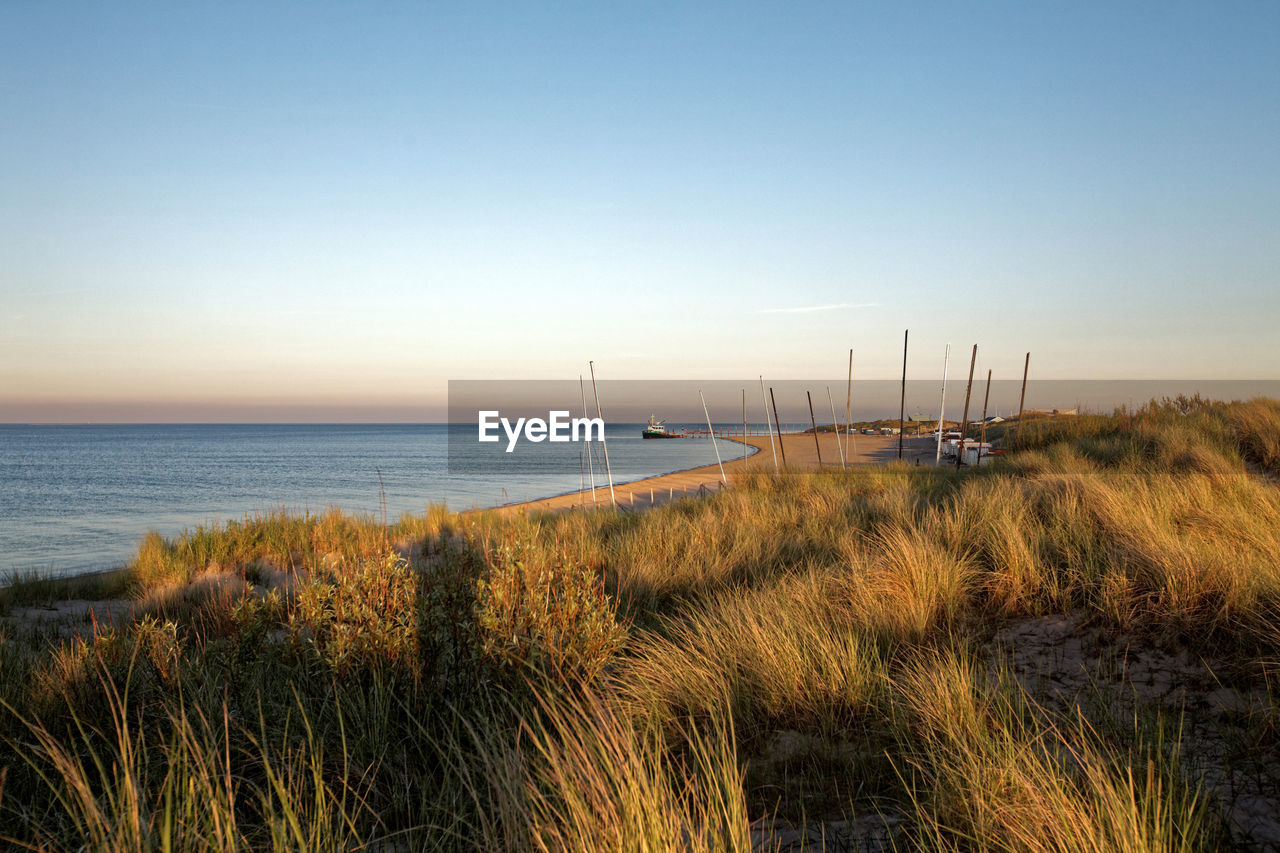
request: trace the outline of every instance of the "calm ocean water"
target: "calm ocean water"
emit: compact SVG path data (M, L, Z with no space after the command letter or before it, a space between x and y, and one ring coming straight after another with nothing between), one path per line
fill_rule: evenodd
M60 574L114 567L128 561L149 529L171 537L184 529L282 509L300 513L338 507L351 513L379 513L381 475L389 516L423 512L429 503L445 503L454 510L498 505L505 499L515 501L574 491L580 487L578 445L559 445L561 463L551 473L449 474L447 428L444 424L395 425L188 425L0 426L0 574L28 569ZM639 425L610 424L607 445L615 470L626 470L625 481L716 462L710 441L643 441ZM721 443L721 453L742 454L741 445Z

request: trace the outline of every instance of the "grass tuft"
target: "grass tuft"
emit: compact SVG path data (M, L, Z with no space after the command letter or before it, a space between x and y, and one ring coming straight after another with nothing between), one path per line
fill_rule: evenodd
M0 836L26 849L149 850L773 849L795 844L966 850L1203 850L1247 843L1280 845L1257 814L1280 809L1277 664L1280 659L1280 404L1178 398L1111 415L1027 419L1018 450L972 471L905 466L741 475L730 490L637 513L451 514L441 507L391 522L339 514L269 514L145 540L126 572L64 582L29 573L10 577L0 608ZM1058 673L1032 685L1017 680L1030 658ZM1102 673L1094 697L1070 693L1083 671ZM1044 637L1045 647L1009 648L998 637ZM1008 447L1017 428L992 431Z

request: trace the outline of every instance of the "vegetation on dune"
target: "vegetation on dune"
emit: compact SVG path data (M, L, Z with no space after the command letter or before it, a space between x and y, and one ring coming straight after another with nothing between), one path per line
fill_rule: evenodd
M1280 718L1275 682L1280 651L1280 403L1264 400L1225 404L1195 398L1153 402L1134 413L1027 421L1015 452L973 471L908 466L741 475L731 490L638 513L450 514L442 510L384 525L374 518L268 516L146 541L123 580L132 596L127 616L35 620L23 606L60 597L108 597L120 591L23 578L7 591L0 637L0 838L41 850L771 849L809 839L945 850L1196 850L1257 841L1245 801L1275 805ZM1199 694L1186 685L1197 672L1207 681ZM1047 630L1044 655L1027 644Z

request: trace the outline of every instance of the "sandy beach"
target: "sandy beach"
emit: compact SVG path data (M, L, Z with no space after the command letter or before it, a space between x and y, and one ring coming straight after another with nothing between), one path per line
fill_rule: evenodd
M620 507L638 509L661 504L669 500L715 491L723 487L719 465L705 466L614 485L614 494ZM816 470L819 466L819 450L822 468L839 468L841 464L834 433L820 434L816 446L813 434L789 433L773 437L774 447L782 441L776 464L782 466L784 452L787 468L793 470ZM773 469L774 453L768 436L718 438L725 476L731 484L734 475L745 470ZM583 492L577 492L512 504L492 510L502 512L554 511L582 507L609 506L610 490L602 475L598 475L593 505L590 486ZM849 436L849 457L845 464L860 465L884 465L897 460L899 436L873 435ZM903 460L909 464L932 464L934 457L934 439L905 437L903 441ZM744 460L741 452L743 442L760 450Z

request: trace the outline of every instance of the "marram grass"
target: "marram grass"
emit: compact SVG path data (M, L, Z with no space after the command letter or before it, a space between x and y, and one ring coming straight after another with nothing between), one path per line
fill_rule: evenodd
M0 838L37 850L740 850L788 841L787 825L821 838L875 825L904 850L1201 850L1250 840L1213 782L1245 771L1185 759L1201 735L1248 744L1249 766L1278 767L1280 716L1269 692L1280 656L1280 497L1275 482L1280 405L1264 400L1226 404L1195 399L1152 403L1138 412L1030 422L1017 452L975 472L906 467L741 476L728 491L639 513L451 514L440 509L385 525L372 517L269 515L146 540L126 575L94 591L23 577L5 593L0 648ZM1132 726L1103 725L1091 705L1048 702L1011 676L988 640L1001 627L1053 613L1148 648L1233 663L1221 677L1266 699L1234 722L1208 716L1199 700L1174 711L1127 704ZM117 595L128 586L134 617L36 623L23 608L62 597ZM1264 768L1245 781L1261 792L1280 785Z

